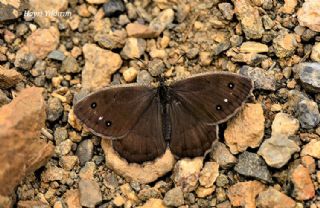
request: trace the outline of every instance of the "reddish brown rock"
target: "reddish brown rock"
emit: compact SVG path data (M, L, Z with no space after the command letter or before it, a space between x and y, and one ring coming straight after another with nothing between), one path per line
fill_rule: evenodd
M94 44L87 44L83 46L83 51L85 58L85 64L84 68L82 72L82 87L86 89L95 90L105 87L110 83L112 74L116 72L120 68L122 64L122 60L119 54L115 53L111 51L102 49Z
M55 26L54 28L53 26L48 29L39 29L35 30L27 39L25 47L24 45L21 49L20 48L16 55L15 65L16 67L20 65L19 63L29 54L33 54L36 58L40 59L44 59L51 51L55 50L59 43L59 38L60 36L59 31Z
M45 103L42 96L42 89L33 87L22 90L20 93L11 103L0 108L0 159L0 185L0 195L9 195L13 193L14 189L26 175L42 166L54 152L54 147L39 139L40 131L45 125L46 114L45 113Z
M50 205L40 201L19 201L17 207L20 208L50 208Z
M18 83L23 79L23 77L20 73L13 69L7 69L1 66L0 67L0 89L7 89L12 87Z
M258 147L261 142L264 135L264 123L265 119L263 114L263 110L261 104L247 104L244 108L235 118L228 122L228 126L224 133L226 143L229 147L231 152L234 154L245 151L249 147L253 148Z
M252 38L253 39L258 39L262 37L264 30L262 23L262 20L259 14L259 12L257 8L252 6L248 0L235 0L234 2L235 8L235 12L239 19L240 19L243 30L245 34L248 39Z
M275 189L270 187L267 190L260 193L257 199L257 206L261 208L294 208L296 204L295 201L283 193L282 193Z
M265 186L261 183L257 181L250 181L246 182L241 182L237 183L229 188L227 195L230 200L232 205L235 206L240 206L248 208L256 208L256 203L255 199L257 195L265 189Z
M315 188L312 182L312 180L310 176L310 174L307 168L306 168L301 165L297 166L292 172L291 177L291 179L294 185L294 194L296 199L299 200L308 200L314 197L315 195Z
M142 38L149 38L156 37L157 33L155 30L153 30L150 28L148 26L136 23L131 23L126 26L126 30L129 37Z

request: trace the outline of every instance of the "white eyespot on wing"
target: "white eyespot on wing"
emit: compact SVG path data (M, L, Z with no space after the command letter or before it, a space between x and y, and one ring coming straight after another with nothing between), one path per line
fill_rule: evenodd
M228 101L228 99L224 99L224 102L227 103Z
M103 116L100 116L98 119L100 122L103 118Z

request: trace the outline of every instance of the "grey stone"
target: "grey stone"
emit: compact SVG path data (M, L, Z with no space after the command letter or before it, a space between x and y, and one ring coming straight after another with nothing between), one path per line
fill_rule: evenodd
M272 182L271 174L270 173L264 161L259 155L245 151L245 152L239 155L239 160L235 167L235 171L239 173L240 174L262 180L266 182Z
M232 4L228 3L222 3L218 4L218 7L219 9L222 13L225 19L226 18L227 20L231 20L232 19L234 14L234 10Z
M66 58L65 57L64 53L58 50L53 50L55 51L50 52L47 57L50 59L56 60L58 61L62 61Z
M120 31L120 30L110 34L99 33L94 36L94 40L102 47L110 50L118 48L123 48L124 44L125 46L126 39L126 35L127 35L125 31Z
M0 89L0 107L2 107L2 106L7 104L11 101L4 92Z
M68 138L68 133L66 128L64 127L59 127L55 129L54 134L54 138L57 146L59 144Z
M137 83L142 84L150 84L153 80L153 78L148 71L144 70L143 70L139 72L137 76Z
M126 10L124 3L122 0L109 0L108 2L103 5L103 9L107 17L119 16L121 14Z
M160 73L163 73L165 69L165 66L162 60L158 59L155 59L151 61L148 65L148 70L152 76L158 76L162 74Z
M121 52L121 56L126 59L134 59L138 58L145 52L146 46L146 41L143 39L139 38L135 38L131 37L126 40L125 46L124 46L122 51Z
M172 206L176 207L180 206L184 204L184 198L183 193L180 187L177 187L170 190L165 194L164 199L164 203L168 206Z
M288 106L290 111L296 111L298 107L298 104L303 100L308 100L308 97L300 91L296 90L290 90L288 94Z
M61 69L63 72L72 73L76 73L80 72L80 69L76 59L71 56L69 56L65 58L62 63Z
M304 88L309 91L316 93L319 93L320 91L320 63L301 63L296 66L300 80Z
M174 11L171 9L167 9L163 11L162 11L158 16L151 21L149 26L150 26L151 29L157 31L157 35L159 35L165 30L168 25L172 23L174 18Z
M293 141L289 139L288 139L287 135L279 134L275 134L277 135L273 135L270 139L265 140L262 144L259 149L258 154L261 155L269 166L277 168L280 168L287 164L287 163L291 157L292 154L299 151L300 149L298 145Z
M47 120L52 122L57 120L58 118L62 116L64 110L61 101L57 98L51 98L48 100L47 111Z
M191 48L191 49L187 51L186 56L190 59L192 59L196 57L199 53L199 49L197 48Z
M276 81L273 75L268 74L264 69L257 67L254 68L252 67L245 66L240 69L240 73L251 78L254 82L255 89L260 89L274 91L276 88Z
M78 146L76 153L76 154L79 158L80 165L82 166L87 162L91 160L93 155L93 150L94 146L92 141L89 139L82 141Z
M17 19L23 12L24 10L28 9L28 1L24 0L20 0L22 1L0 1L0 22L4 21Z
M227 176L223 174L219 174L219 175L216 180L216 183L217 187L223 187L229 184L229 180Z
M45 83L46 83L46 79L45 75L41 75L39 76L34 79L34 84L39 87L44 87Z
M27 53L25 54L20 55L22 56L17 56L15 61L14 63L15 67L21 68L26 70L30 70L35 62L36 62L37 58L36 57L33 53Z
M230 153L229 149L227 147L224 143L218 142L217 143L212 150L211 155L213 160L217 162L221 168L229 168L234 165L237 161L236 157Z
M303 101L299 102L297 111L298 115L298 120L300 121L301 127L307 129L311 129L315 127L319 124L320 120L320 116L317 103L313 101L309 100L301 100Z
M46 78L48 79L52 79L52 78L57 76L58 75L57 70L56 68L52 67L47 67L45 73Z
M18 25L17 24L16 31L16 35L18 36L22 36L28 32L29 28L27 25L27 24L22 23Z

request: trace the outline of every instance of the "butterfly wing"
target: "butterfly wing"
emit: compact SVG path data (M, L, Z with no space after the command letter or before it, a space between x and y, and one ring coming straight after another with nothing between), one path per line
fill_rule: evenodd
M178 100L174 100L169 106L168 111L170 116L171 128L172 126L171 138L169 146L172 153L179 157L191 157L202 156L206 154L211 149L213 142L217 141L218 137L217 135L218 131L218 127L214 125L208 125L196 115L193 114L188 108L188 107Z
M155 97L151 104L145 112L141 114L139 120L129 133L120 140L113 140L112 142L114 149L118 152L120 156L124 158L129 162L137 163L141 163L145 161L151 161L165 153L166 148L166 144L163 138L162 127L161 115L160 102L158 97Z
M172 132L169 146L172 152L179 157L192 157L204 155L211 147L213 143L218 138L216 125L226 121L237 112L245 101L251 94L253 87L251 80L243 76L229 73L205 73L188 78L174 83L169 86L169 93L171 97L171 101L168 112L169 112Z
M190 112L199 117L201 121L211 125L219 124L224 122L234 115L239 110L242 105L251 94L253 89L253 84L250 79L241 75L230 73L219 72L217 73L206 73L198 75L173 83L169 88L174 97L186 107Z
M129 133L132 128L136 125L141 115L151 107L157 92L156 90L150 87L138 85L122 85L118 87L110 87L103 89L91 94L78 102L74 108L74 112L77 118L96 135L113 139L118 139L123 137Z

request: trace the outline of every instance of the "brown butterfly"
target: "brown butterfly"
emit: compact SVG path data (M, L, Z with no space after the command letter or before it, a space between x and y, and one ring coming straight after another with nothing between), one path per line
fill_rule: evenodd
M200 74L168 84L164 80L160 80L159 87L153 87L148 85L132 84L127 84L116 86L107 87L91 94L81 100L75 105L74 110L76 117L82 122L95 134L102 137L106 137L113 140L113 146L120 156L124 158L129 162L140 163L153 160L163 154L168 146L173 154L178 157L189 157L202 156L210 150L213 143L218 139L217 132L217 125L226 121L236 113L251 94L253 87L252 81L248 78L234 73L216 72Z

